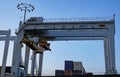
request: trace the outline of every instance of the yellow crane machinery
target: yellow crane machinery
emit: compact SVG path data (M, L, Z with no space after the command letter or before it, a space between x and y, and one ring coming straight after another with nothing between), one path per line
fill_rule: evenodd
M25 38L23 38L20 42L20 43L24 43L33 50L35 50L37 52L42 52L41 47L43 47L45 51L46 50L50 50L51 51L50 47L50 43L46 43L48 42L45 40L41 40L39 43L39 48L35 43L35 42Z
M49 44L46 40L42 40L39 42L39 46L41 46L46 50L50 50L51 52L50 46L50 42Z
M39 48L35 43L35 42L25 38L23 38L20 42L20 43L24 43L33 50L38 50Z

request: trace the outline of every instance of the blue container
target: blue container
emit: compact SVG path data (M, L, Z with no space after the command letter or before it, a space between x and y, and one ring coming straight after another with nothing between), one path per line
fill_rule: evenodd
M64 76L64 71L62 70L55 70L55 76Z
M65 61L65 70L73 70L73 61Z

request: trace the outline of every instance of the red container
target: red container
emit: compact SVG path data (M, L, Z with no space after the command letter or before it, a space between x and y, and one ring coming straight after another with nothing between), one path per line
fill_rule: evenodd
M64 73L64 75L72 75L72 70L65 70Z

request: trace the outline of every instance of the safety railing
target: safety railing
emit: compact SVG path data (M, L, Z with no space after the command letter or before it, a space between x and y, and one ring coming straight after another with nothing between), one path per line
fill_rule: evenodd
M79 22L82 21L80 22L85 21L113 21L114 19L114 17L110 16L106 16L108 17L82 17L68 18L45 18L44 17L43 22Z

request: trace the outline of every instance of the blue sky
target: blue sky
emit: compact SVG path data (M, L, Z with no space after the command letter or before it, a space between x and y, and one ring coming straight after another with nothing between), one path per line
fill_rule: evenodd
M27 18L32 17L38 17L36 16L47 18L55 18L82 17L89 17L108 16L113 16L114 13L115 15L115 26L116 30L115 37L115 44L116 60L116 64L118 72L120 73L120 59L119 61L120 55L119 57L120 51L119 47L120 45L120 0L8 0L1 0L0 3L0 30L6 30L11 29L12 33L12 35L15 35L15 29L17 29L19 25L19 21L23 20L23 12L22 12L16 8L17 4L22 2L24 3L28 3L34 5L35 9L33 12L27 13ZM44 55L43 70L43 74L47 75L52 74L54 74L54 70L57 69L64 69L64 62L65 60L82 61L85 68L88 72L100 73L104 73L104 66L105 68L104 61L104 54L103 41L101 40L84 41L80 40L82 41L58 41L60 42L55 41L51 41L51 46L52 52L45 52ZM8 60L7 65L11 65L11 61L10 63L12 53L13 43L14 42L10 42L9 55L10 55ZM3 51L3 47L2 44L5 43L0 41L0 49L1 51L0 58L2 58ZM3 59L0 59L0 63L1 61ZM48 71L47 72L47 73L44 72ZM1 62L0 64L1 66Z

